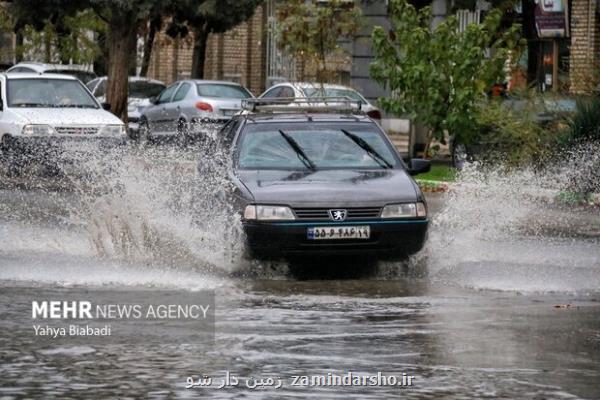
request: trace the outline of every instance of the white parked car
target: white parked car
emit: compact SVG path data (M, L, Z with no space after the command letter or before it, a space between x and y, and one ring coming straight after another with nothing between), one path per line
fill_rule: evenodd
M160 81L142 77L129 76L128 80L129 84L128 89L128 126L130 134L132 138L137 138L139 131L139 124L141 113L145 108L151 105L150 99L155 97L161 93L166 87L164 83ZM90 81L86 85L95 97L102 103L106 101L107 81L107 77L105 76Z
M261 94L258 98L272 99L283 98L290 99L290 105L294 107L293 99L306 99L322 97L335 98L347 97L352 100L361 102L361 110L378 123L381 124L381 111L376 107L367 101L358 91L346 86L333 84L326 84L303 82L286 82L274 85Z
M37 62L21 62L6 70L6 73L33 73L44 74L49 73L70 75L75 77L85 83L86 83L96 78L96 74L85 66L76 64L53 64Z
M74 143L88 142L111 145L123 142L126 137L126 128L122 121L111 113L103 109L102 106L79 80L71 76L54 74L2 73L0 77L0 156L4 162L21 164L26 157L28 161L43 161L43 157L58 145L62 145L66 142Z

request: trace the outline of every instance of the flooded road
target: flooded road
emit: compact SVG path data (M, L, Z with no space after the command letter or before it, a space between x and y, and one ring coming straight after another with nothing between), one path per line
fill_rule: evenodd
M467 180L450 193L427 196L433 221L426 249L407 264L367 263L363 260L326 260L303 265L233 261L236 246L228 242L232 235L221 217L198 220L200 196L216 186L203 186L204 179L196 176L192 154L169 155L163 152L150 161L137 155L115 175L108 175L111 187L65 183L24 183L12 178L4 180L0 198L0 398L309 398L378 398L453 399L488 398L553 399L600 398L600 215L597 207L566 207L532 198L530 191L516 192L512 182L489 178L478 186ZM167 328L161 337L146 340L132 333L124 342L43 342L31 336L31 301L35 298L60 299L73 290L99 296L103 293L151 293L158 288L184 293L215 291L216 307L214 341L173 340ZM414 376L412 385L336 386L298 384L295 377L333 374L343 376L351 372L358 375ZM186 387L187 378L209 376L219 380L229 373L241 379L282 379L281 387L240 385L233 387Z

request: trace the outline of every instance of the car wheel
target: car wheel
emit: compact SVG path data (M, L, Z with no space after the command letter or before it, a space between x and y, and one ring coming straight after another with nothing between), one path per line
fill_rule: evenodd
M177 127L177 143L181 145L186 145L189 139L189 125L185 119L182 118L178 120Z
M140 120L139 125L139 130L137 135L137 139L140 143L145 144L150 140L150 131L148 121L144 118Z

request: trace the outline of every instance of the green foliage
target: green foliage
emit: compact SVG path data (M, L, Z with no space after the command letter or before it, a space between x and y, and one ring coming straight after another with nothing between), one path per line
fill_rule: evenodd
M445 132L460 137L470 136L474 125L475 109L485 98L485 91L494 83L504 81L506 61L510 59L516 60L523 41L518 38L519 26L515 25L500 33L501 11L495 10L489 12L482 24L469 24L464 32L459 32L457 19L452 15L431 30L431 11L428 6L418 11L405 0L390 0L392 31L388 32L381 27L375 27L372 35L376 61L371 66L371 75L378 82L392 91L392 97L379 99L382 109L397 115L407 115L429 128L429 139L434 138L444 143Z
M71 61L77 64L91 64L101 52L101 48L90 32L98 32L106 30L106 24L94 13L88 9L71 16L63 16L61 21L56 23L61 25L58 27L48 21L39 32L33 25L26 25L21 28L21 33L24 39L24 44L16 49L18 53L25 55L30 54L44 55L44 59L39 61L52 62Z
M600 97L595 96L587 99L578 99L577 104L576 112L572 117L567 119L567 128L561 134L559 138L559 142L564 145L568 145L585 141L600 141Z
M352 38L358 32L362 23L362 13L360 8L357 4L334 0L323 3L301 0L292 0L280 4L278 8L278 46L288 54L301 61L303 65L314 62L317 67L317 78L322 82L328 79L327 68L327 57L336 53L343 53L344 51L339 45L339 39Z
M206 33L221 33L229 30L241 23L245 21L253 15L255 9L264 0L205 0L201 1L193 0L181 0L171 11L173 16L174 22L169 29L184 36L188 29L196 31L200 30Z
M483 149L480 158L496 161L501 161L506 167L526 165L543 161L552 149L555 137L554 133L540 125L536 118L536 109L534 103L517 110L510 108L499 101L494 100L476 109L474 113L474 135L470 141Z
M171 36L185 36L189 27L194 33L194 47L192 59L192 78L204 78L204 65L207 39L210 33L220 33L228 31L251 17L257 7L264 0L179 0L183 2L173 9L173 22L167 31Z

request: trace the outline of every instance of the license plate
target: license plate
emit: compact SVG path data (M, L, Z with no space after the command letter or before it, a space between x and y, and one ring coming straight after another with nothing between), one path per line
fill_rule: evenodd
M224 116L232 116L236 114L239 110L235 109L223 109L222 112Z
M355 239L370 239L370 226L330 226L328 227L311 227L307 229L307 238L310 240L332 240Z

